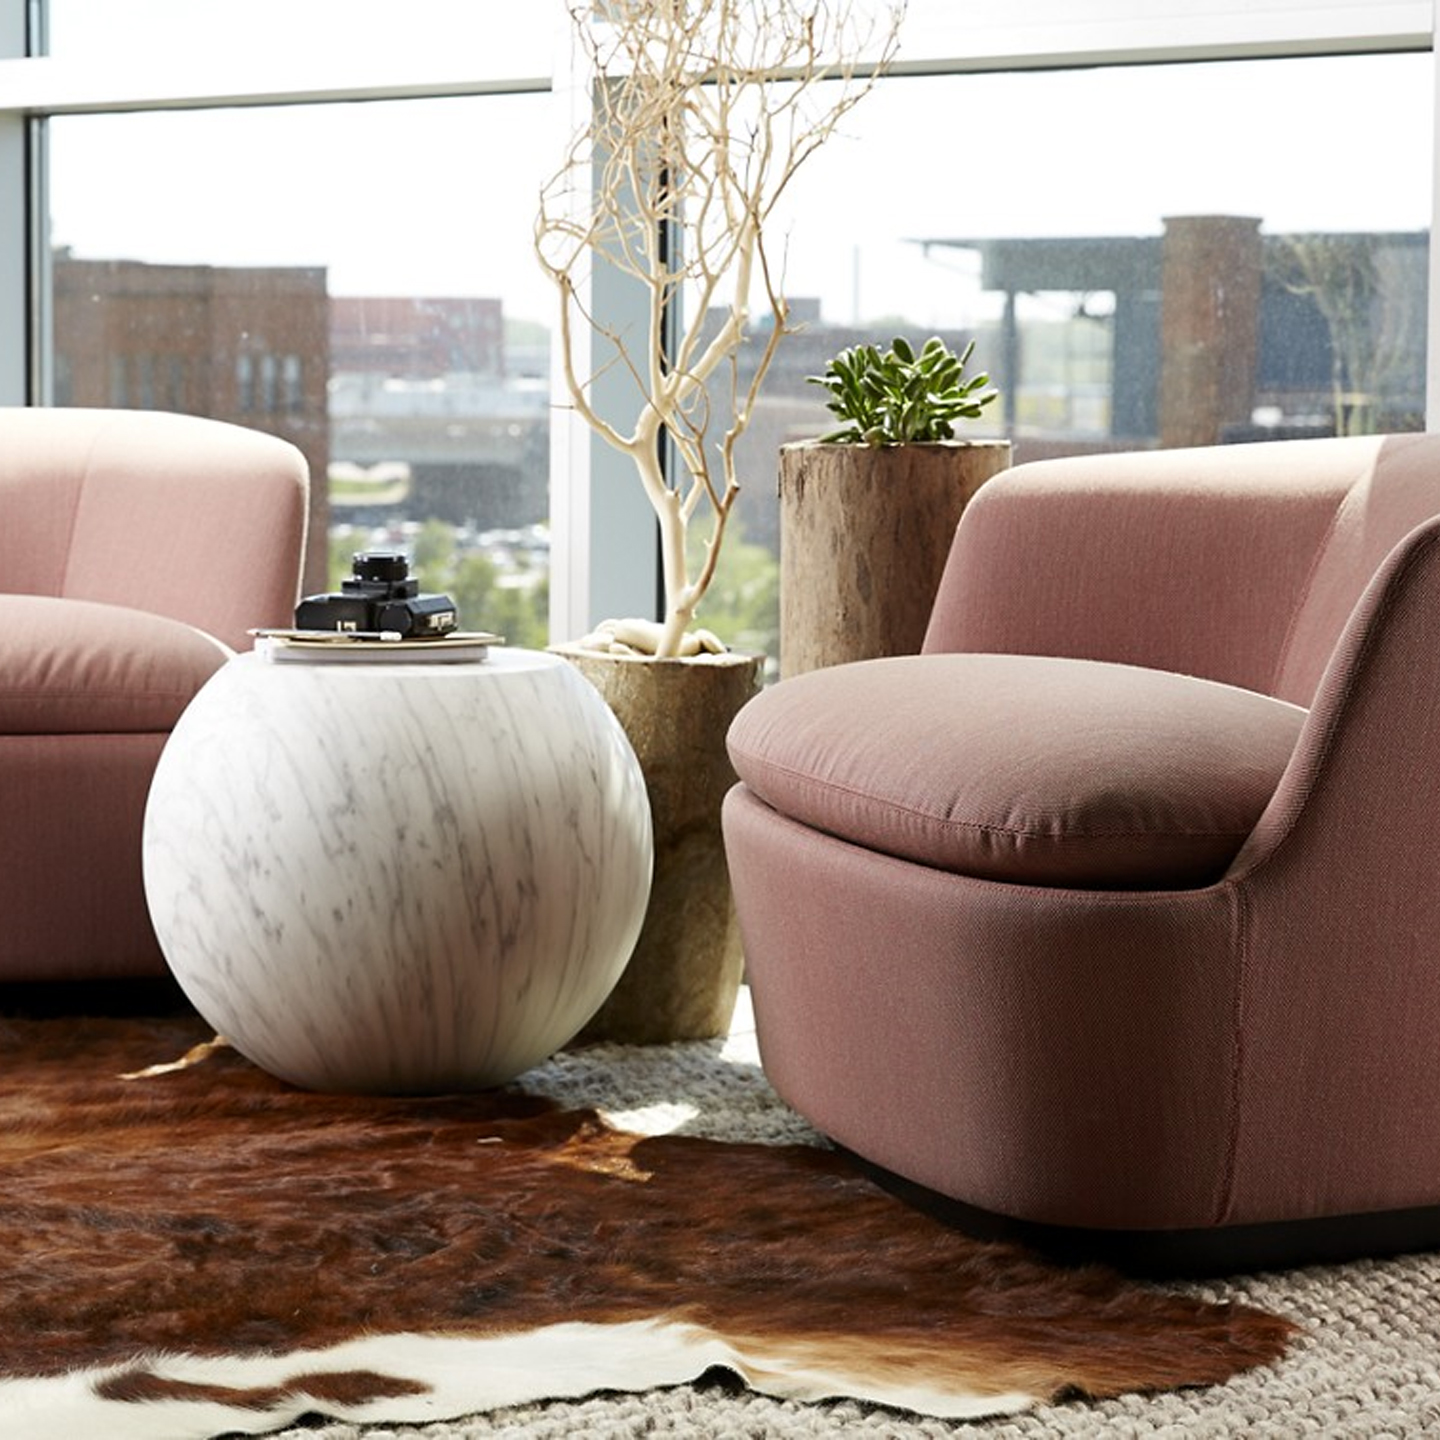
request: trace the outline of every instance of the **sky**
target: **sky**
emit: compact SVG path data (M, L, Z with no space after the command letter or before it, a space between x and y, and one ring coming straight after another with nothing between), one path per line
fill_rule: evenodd
M972 264L956 251L926 260L915 238L1159 234L1166 215L1226 213L1257 216L1266 230L1425 230L1430 224L1433 60L1427 53L885 80L800 172L771 234L785 249L788 294L821 297L824 318L845 324L898 315L930 328L967 325L992 303L977 295ZM52 122L51 240L83 257L229 265L321 265L336 294L500 295L512 317L550 322L555 302L530 250L538 187L559 161L562 136L554 101L545 94L273 109L59 117ZM59 17L88 0L55 0Z

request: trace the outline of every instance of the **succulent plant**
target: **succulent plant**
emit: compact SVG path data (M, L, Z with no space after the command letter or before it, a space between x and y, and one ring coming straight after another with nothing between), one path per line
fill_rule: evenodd
M830 361L823 376L809 376L806 381L822 386L831 393L826 407L846 424L821 438L823 442L881 445L939 441L953 438L955 421L979 418L983 408L997 397L986 372L967 378L963 372L975 346L972 339L957 357L939 337L931 337L917 354L908 342L898 336L883 355L875 345L864 344L844 349Z

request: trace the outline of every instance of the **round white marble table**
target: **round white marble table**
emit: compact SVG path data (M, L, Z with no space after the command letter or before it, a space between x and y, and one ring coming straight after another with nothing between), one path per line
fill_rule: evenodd
M147 805L143 849L146 894L161 947L182 988L203 1017L248 1058L279 1077L312 1089L412 1093L483 1087L511 1079L570 1040L605 1000L627 962L645 913L652 863L651 819L643 779L625 734L593 688L564 659L541 652L495 648L482 663L298 663L249 654L232 659L206 684L183 714L161 756Z

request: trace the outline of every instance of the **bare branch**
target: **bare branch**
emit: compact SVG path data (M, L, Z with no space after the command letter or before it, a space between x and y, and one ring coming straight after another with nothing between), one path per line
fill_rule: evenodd
M786 300L765 255L764 226L796 173L887 68L895 53L906 0L879 0L876 18L857 0L574 0L570 14L594 81L592 114L542 193L534 234L535 251L561 298L562 375L578 413L612 445L631 456L660 522L667 607L660 654L673 654L711 579L736 496L735 443L750 423L763 379L788 328ZM635 337L598 324L580 300L583 279L608 269L640 285L647 319ZM635 380L638 413L629 434L593 409L591 347L595 338ZM735 362L748 337L751 284L763 289L770 325L755 376L740 395ZM706 514L710 525L697 574L686 573L686 532ZM660 434L668 432L687 476L667 484L657 461ZM669 354L666 331L682 295L690 310ZM727 367L732 378L722 405L712 385Z

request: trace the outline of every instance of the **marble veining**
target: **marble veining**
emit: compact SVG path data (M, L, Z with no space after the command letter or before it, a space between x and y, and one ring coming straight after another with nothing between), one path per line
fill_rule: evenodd
M577 1033L608 995L625 966L644 917L652 866L651 820L644 782L625 733L590 685L559 656L496 648L482 664L279 665L253 654L236 657L209 681L179 720L157 768L144 821L144 883L156 932L172 971L198 1011L246 1056L280 1077L309 1088L403 1093L479 1087L504 1082L545 1058Z

